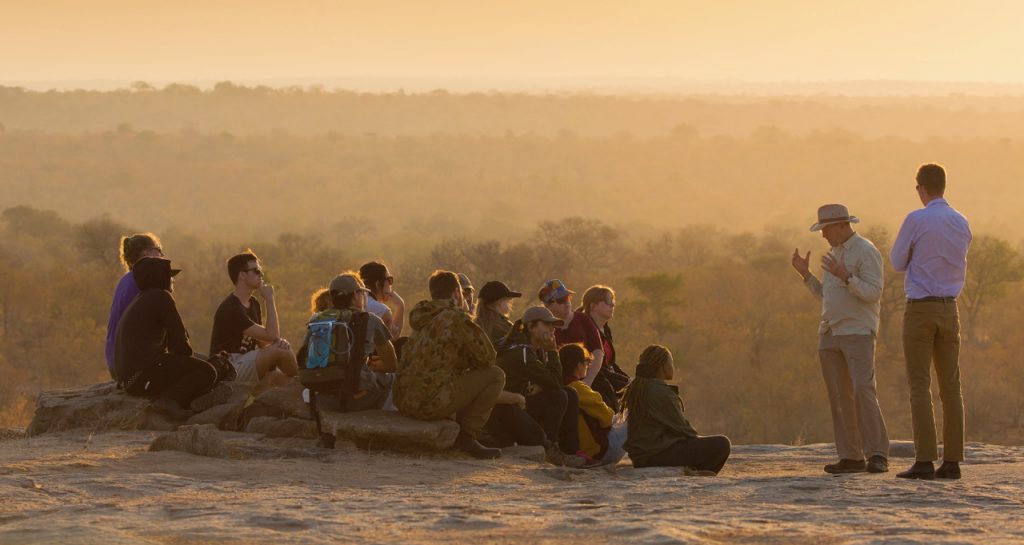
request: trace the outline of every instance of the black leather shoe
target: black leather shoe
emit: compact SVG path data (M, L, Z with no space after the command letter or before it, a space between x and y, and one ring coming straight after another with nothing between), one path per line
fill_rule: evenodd
M857 473L865 471L865 462L863 459L859 460L842 459L837 463L825 465L823 470L827 473L834 474Z
M932 462L924 462L918 461L909 469L903 472L897 474L897 478L931 480L935 479L936 473Z
M874 455L869 458L866 468L867 472L872 473L883 473L888 471L888 461L884 456L878 455Z
M942 479L961 479L961 470L958 462L943 461L942 465L935 472L935 477Z
M456 449L466 453L475 458L482 459L495 459L501 457L501 450L497 448L492 448L486 447L481 444L472 437L460 431L453 445Z

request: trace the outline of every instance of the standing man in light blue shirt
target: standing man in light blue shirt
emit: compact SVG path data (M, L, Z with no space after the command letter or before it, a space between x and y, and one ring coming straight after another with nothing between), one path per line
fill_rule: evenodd
M972 235L967 219L943 199L946 183L945 170L937 164L927 164L920 167L916 177L918 196L925 207L911 212L904 221L891 250L890 258L895 271L906 271L905 288L907 303L904 317L903 342L908 382L910 388L916 462L910 469L896 476L910 479L961 478L959 463L964 460L964 414L959 367L960 327L956 298L960 295L965 281L968 250ZM930 385L930 369L934 362L943 412L943 465L936 471L932 462L939 459Z

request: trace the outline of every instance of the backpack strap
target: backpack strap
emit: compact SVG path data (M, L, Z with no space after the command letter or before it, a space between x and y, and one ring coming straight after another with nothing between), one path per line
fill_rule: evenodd
M362 368L367 362L368 358L365 349L365 341L368 327L369 313L365 312L358 312L352 315L350 323L352 334L352 345L349 352L349 358L346 369L345 378L345 388L350 393L354 393L359 390L359 385Z

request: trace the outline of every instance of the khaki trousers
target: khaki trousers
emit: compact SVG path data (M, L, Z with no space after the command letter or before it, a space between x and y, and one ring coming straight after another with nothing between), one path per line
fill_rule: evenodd
M488 419L505 384L505 375L500 367L493 366L485 368L472 370L465 373L454 383L451 402L428 419L450 418L454 413L456 420L459 424L462 431L474 438L478 437Z
M877 455L888 458L889 444L886 426L878 403L874 370L874 357L875 341L873 335L834 335L830 330L819 337L819 355L823 376L829 397L837 452L841 459L860 460Z
M964 412L959 369L960 327L956 302L908 302L904 315L903 342L907 374L910 391L916 460L921 461L934 461L938 459L937 443L930 384L932 362L936 372L943 412L943 461L964 461Z

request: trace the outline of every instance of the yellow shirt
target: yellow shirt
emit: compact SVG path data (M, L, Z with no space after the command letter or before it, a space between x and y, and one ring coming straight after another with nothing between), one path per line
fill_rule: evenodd
M611 428L614 413L612 409L605 404L601 395L581 381L577 380L567 385L578 393L580 412L578 419L578 429L581 450L591 457L597 457L600 453L601 447L594 438L584 418L584 414L598 421L602 428Z

